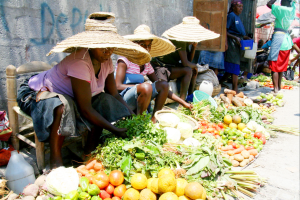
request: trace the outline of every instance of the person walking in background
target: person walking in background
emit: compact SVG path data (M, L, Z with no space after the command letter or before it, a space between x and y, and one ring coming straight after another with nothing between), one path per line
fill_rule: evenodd
M290 51L293 45L292 40L288 32L288 30L295 16L296 7L295 6L295 2L292 2L292 0L281 0L281 6L273 4L277 1L275 0L270 0L267 4L268 7L272 9L271 13L276 17L275 21L274 32L272 36L272 41L270 50L268 58L269 67L272 71L272 79L274 87L274 92L277 93L281 88L281 82L284 70L287 71L288 62L289 62Z
M226 86L223 83L231 74L232 78L232 89L238 92L238 76L240 73L240 57L241 51L240 49L241 45L240 41L244 39L245 40L250 39L246 34L245 29L239 16L242 12L243 8L243 4L241 0L232 0L230 9L229 10L227 17L227 38L228 48L226 52L225 53L225 61L224 63L225 73L221 80L220 81L222 86Z

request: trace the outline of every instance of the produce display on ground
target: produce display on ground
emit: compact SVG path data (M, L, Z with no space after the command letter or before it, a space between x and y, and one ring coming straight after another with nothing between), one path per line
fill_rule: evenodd
M253 75L250 79L259 82L259 85L263 87L265 87L274 88L274 84L273 86L271 76L267 76L262 73L261 74L257 74ZM299 83L295 82L296 81L292 81L286 80L283 76L282 80L281 89L293 90L294 86L298 86L299 88ZM295 79L299 78L298 77L298 75L295 75Z
M21 194L10 194L10 200L18 199L29 200L129 200L173 200L206 199L210 200L227 199L228 195L240 200L252 198L266 182L266 179L260 176L254 171L246 171L245 168L258 157L270 137L276 137L275 130L299 136L299 131L289 127L271 125L274 119L271 114L279 107L284 106L283 93L273 94L261 94L254 98L249 98L241 92L237 94L231 90L225 89L223 94L216 98L217 107L211 106L210 100L203 100L193 104L192 110L181 107L176 111L166 111L159 119L159 123L153 124L149 114L138 115L118 121L115 126L127 129L127 138L119 138L106 130L101 137L102 143L94 150L86 163L76 168L69 168L61 167L53 170L48 174L40 176L35 183L27 186ZM191 125L188 117L194 118L197 122L196 128ZM256 79L266 79L261 76Z

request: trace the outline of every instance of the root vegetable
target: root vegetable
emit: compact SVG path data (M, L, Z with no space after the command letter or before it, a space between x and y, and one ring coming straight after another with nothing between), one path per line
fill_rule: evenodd
M234 149L232 145L227 145L229 146L223 147L220 149L223 151L233 150Z
M223 154L222 156L228 159L229 159L230 156L227 154Z
M235 154L238 154L242 152L244 150L245 150L244 146L241 145L238 149L233 150L234 155Z
M230 156L229 159L231 162L234 160L234 156Z
M244 160L240 163L241 168L242 167L246 166L249 162L249 159L246 159Z
M89 172L85 167L81 167L83 168L76 168L76 170L77 172L82 174L84 176L90 173Z
M231 150L230 150L226 153L230 156L233 156L234 154L235 153Z
M223 94L221 94L220 97L224 102L226 104L230 104L229 98L227 97Z
M240 154L236 154L238 155L234 155L234 158L235 160L240 162L244 160L244 157Z
M92 161L86 165L86 169L88 170L93 169L95 164L95 163L98 161L94 160Z
M232 162L233 167L238 167L240 163L238 161L234 160L230 161Z
M98 163L95 163L94 167L95 171L103 170L103 166L102 163L96 162Z
M249 155L253 155L255 157L258 153L259 152L255 149L252 149L250 150L247 151L251 154Z
M250 154L247 150L243 150L241 153L242 156L246 159L248 159L250 155Z
M233 96L233 94L227 94L227 98L229 99L230 104L231 104Z
M228 89L224 89L224 93L227 94L231 94L236 95L236 91Z
M249 158L249 162L252 162L250 161L254 160L254 156L252 155L250 155Z
M234 95L237 97L244 98L244 93L243 92L239 92L241 93Z
M235 97L233 97L232 100L233 105L237 106L238 107L242 107L243 105L244 104Z

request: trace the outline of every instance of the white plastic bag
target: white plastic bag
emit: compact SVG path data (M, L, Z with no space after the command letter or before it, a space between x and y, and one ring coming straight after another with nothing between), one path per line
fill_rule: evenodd
M219 83L218 79L213 70L207 70L209 71L199 74L198 74L196 82L197 85L199 85L203 82L202 81L206 80L207 81L212 82L214 87L219 85Z

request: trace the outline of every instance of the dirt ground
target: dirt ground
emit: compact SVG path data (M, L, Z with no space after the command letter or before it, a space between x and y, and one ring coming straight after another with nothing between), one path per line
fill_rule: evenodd
M254 170L262 176L268 179L268 184L260 190L259 194L253 199L258 200L298 200L300 195L299 190L299 136L296 136L283 133L278 133L278 138L271 138L266 144L262 152L255 162L244 170ZM284 90L283 92L286 103L284 107L278 108L276 112L272 115L276 118L273 124L276 125L286 125L299 128L300 119L299 102L299 88L290 91Z

